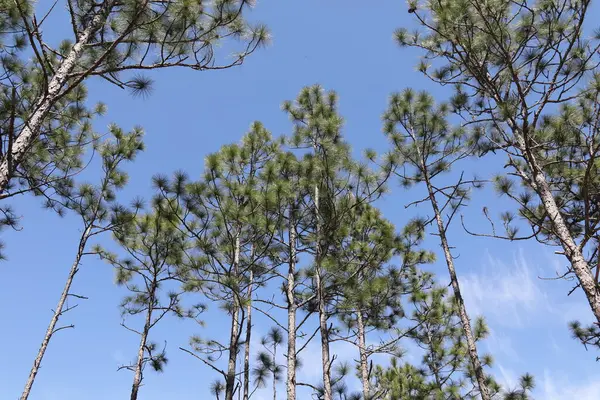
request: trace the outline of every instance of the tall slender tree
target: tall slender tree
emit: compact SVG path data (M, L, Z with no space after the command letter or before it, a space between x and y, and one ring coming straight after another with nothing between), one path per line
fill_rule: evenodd
M294 123L294 132L291 142L292 146L305 151L304 161L307 176L306 184L310 191L312 218L307 222L310 227L310 234L305 237L311 245L311 251L314 258L313 273L316 307L319 318L319 327L321 342L324 400L333 400L332 367L334 359L330 353L330 336L328 323L330 298L326 290L332 271L328 271L335 263L330 251L339 235L343 235L343 221L355 207L375 200L384 190L385 175L376 174L352 159L348 144L343 141L341 129L344 122L337 111L337 97L334 92L324 93L323 89L317 85L303 89L295 102L286 102L283 107Z
M337 258L342 267L336 275L333 287L341 291L341 295L336 305L336 313L347 329L339 332L336 339L350 342L359 349L358 369L362 387L363 399L368 400L373 399L375 394L371 389L372 356L376 354L396 354L398 350L398 342L407 334L396 326L404 316L403 297L422 290L431 285L430 274L420 272L416 266L433 261L433 254L417 248L424 236L422 227L417 224L411 223L405 227L402 235L397 235L392 224L383 218L378 209L368 205L360 214L352 217L350 232L338 251ZM394 254L400 254L402 258L402 267L398 268L388 264ZM367 344L369 334L376 332L380 338L388 336L375 345Z
M168 214L163 206L158 205L148 214L137 217L128 224L124 224L114 231L115 239L125 251L126 255L123 259L107 251L101 251L100 256L115 267L117 284L125 286L130 293L122 300L121 307L123 317L141 315L143 319L142 329L135 329L124 321L122 324L126 329L140 336L140 340L135 360L130 364L118 368L133 371L133 380L130 397L131 400L136 400L144 377L144 370L148 364L156 371L162 371L167 361L165 349L159 351L156 343L150 341L150 332L168 313L181 317L187 316L197 318L203 307L198 305L185 312L181 302L182 293L180 283L185 277L181 275L180 270L184 255L185 238L174 225L173 216Z
M217 153L209 155L206 160L206 167L203 179L198 182L190 182L182 174L169 184L164 178L158 177L155 182L164 196L177 201L167 201L166 205L175 204L172 208L174 215L179 215L180 228L187 234L196 250L196 256L192 256L189 266L187 289L194 291L199 291L211 301L219 303L231 317L229 343L192 337L192 346L201 355L200 359L222 375L225 380L225 400L231 400L240 389L237 358L244 342L242 338L247 317L246 308L251 286L263 284L273 266L266 266L263 261L269 252L275 230L268 218L265 199L270 189L268 181L261 180L260 176L267 162L277 153L279 144L260 123L255 123L240 144L226 145ZM223 352L227 355L227 367L223 370L214 364Z
M427 195L424 199L413 204L425 202L430 203L434 216L432 221L423 221L424 225L435 222L436 226L436 234L439 238L448 270L453 291L468 347L468 355L474 369L482 399L487 400L492 399L486 383L486 378L478 353L470 319L463 299L447 234L448 228L458 210L468 198L468 187L481 185L477 180L464 181L462 177L454 184L438 185L438 176L449 171L453 165L472 154L473 146L469 144L465 130L459 129L453 130L446 121L448 107L444 105L435 108L432 96L425 93L416 94L411 90L407 90L402 93L392 96L388 112L384 115L386 133L392 145L392 159L401 160L401 165L396 170L404 185L424 183ZM449 216L444 217L443 212Z
M282 265L283 268L274 268L271 275L282 282L281 290L285 301L282 305L273 298L255 298L256 308L262 315L267 317L282 331L287 333L287 351L285 355L287 362L286 391L288 399L295 399L297 386L296 373L300 363L300 353L306 350L315 335L305 330L309 326L310 316L315 312L310 305L314 304L315 296L308 282L304 267L299 264L299 257L307 250L300 238L305 236L306 222L312 214L310 203L310 189L306 184L305 163L300 162L292 151L281 151L266 165L263 179L274 183L270 198L272 204L269 208L270 215L268 219L276 222L274 240L272 244L271 261L272 265ZM284 310L287 314L287 325L280 323L277 316L268 311L274 309Z
M598 53L600 43L598 35L586 35L586 22L591 16L591 1L560 1L526 0L517 3L507 0L496 0L484 3L473 0L426 1L419 6L411 2L415 17L423 30L414 35L405 29L398 30L396 36L399 44L424 49L426 54L418 69L437 83L456 87L453 103L454 110L469 124L478 124L477 135L485 139L482 154L490 150L503 152L509 175L524 185L535 196L513 194L512 197L521 208L521 214L533 227L531 236L560 246L570 265L567 274L574 274L598 323L600 323L600 287L596 282L592 269L595 261L594 250L588 247L591 229L589 223L594 212L589 206L594 195L590 181L598 152L596 126L591 118L584 134L576 128L571 131L575 144L566 138L565 131L549 129L547 122L557 107L574 105L590 96L586 83L596 88L598 79L591 74L599 64ZM572 223L570 212L577 210L571 200L579 197L589 199L575 202L578 206L588 204L587 211L576 211L575 220L589 222L584 234L580 228L585 222ZM500 189L508 194L511 184L504 179ZM574 148L581 158L570 159L569 154ZM593 99L587 109L596 109ZM508 234L507 239L514 240L515 234Z
M78 304L73 305L68 303L68 298L85 298L72 292L71 288L75 278L81 267L81 260L85 255L97 253L97 250L88 251L88 241L93 237L103 233L113 231L134 218L141 204L135 203L132 210L119 205L116 201L116 191L122 188L127 182L127 174L120 168L124 162L133 160L139 151L143 149L142 136L142 131L137 129L127 134L115 126L111 126L110 131L111 137L99 144L97 150L101 156L103 175L98 185L82 184L73 192L69 191L61 198L53 198L47 206L60 210L67 209L74 211L81 218L82 230L74 260L69 272L62 292L32 367L24 389L20 399L24 400L28 399L50 340L58 331L68 328L73 328L75 325L57 326L60 318L67 312L73 309Z
M282 268L273 270L274 277L282 282L281 290L285 300L284 304L278 304L276 300L271 298L256 298L256 305L262 314L272 320L282 332L287 333L287 350L285 354L287 367L286 380L286 393L288 400L296 400L296 372L298 365L298 355L310 340L298 347L298 338L306 336L302 332L303 327L312 313L306 313L305 317L298 320L298 314L312 297L305 280L303 269L298 266L299 255L304 251L298 237L303 234L301 221L307 216L307 209L304 205L308 194L303 183L302 165L294 154L288 151L282 151L266 165L264 177L273 183L271 213L270 220L276 221L273 249L271 255L273 264L281 264ZM287 317L287 325L280 324L276 317L265 311L262 307L285 310Z

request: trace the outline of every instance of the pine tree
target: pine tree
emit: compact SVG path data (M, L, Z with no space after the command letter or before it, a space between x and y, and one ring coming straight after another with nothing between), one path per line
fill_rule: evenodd
M121 303L122 317L142 315L144 321L142 329L138 330L123 322L122 326L141 337L135 361L129 365L120 366L118 370L125 369L132 371L134 375L130 399L136 400L144 377L144 370L148 364L156 371L161 372L167 362L165 349L159 351L157 344L149 340L150 332L167 314L197 318L203 308L200 304L185 312L181 302L182 293L180 283L185 277L181 275L180 270L185 252L185 238L175 226L173 217L159 203L149 214L138 216L128 224L124 224L114 231L115 239L125 251L126 257L120 258L115 254L102 250L99 255L116 268L116 283L123 286L130 292Z
M434 218L430 221L422 221L423 226L435 221L440 242L443 251L466 340L470 359L476 375L482 400L491 399L486 383L486 379L478 353L470 321L462 295L447 234L447 230L458 210L468 199L468 187L480 185L477 180L465 181L462 176L455 184L438 185L436 178L441 174L449 172L453 165L471 154L473 145L469 145L464 129L451 130L445 118L448 112L447 105L434 106L432 97L425 93L416 94L411 90L407 90L400 94L392 95L388 112L384 116L386 133L392 145L392 159L401 160L401 165L396 170L404 186L422 183L426 185L427 195L424 199L413 204L429 202L433 210ZM448 215L445 219L444 212Z
M414 291L419 291L430 284L430 276L417 270L416 265L432 261L433 255L425 251L416 249L423 238L422 228L415 224L409 224L401 235L396 235L394 226L383 218L378 210L370 205L349 218L351 227L348 237L344 238L336 257L342 267L336 275L333 286L342 292L336 307L336 313L347 329L337 333L338 339L352 343L358 348L359 358L357 367L362 386L363 398L367 400L375 398L371 388L372 360L370 366L369 359L375 354L395 354L398 348L397 344L404 334L397 332L396 325L404 315L402 297ZM367 336L375 332L380 335L390 333L388 340L381 339L377 345L367 345ZM403 264L400 269L388 264L394 254L401 254Z
M302 331L312 312L305 309L306 305L314 299L306 280L306 275L304 269L298 266L299 256L304 252L299 239L303 234L302 222L310 215L310 208L306 206L309 198L309 192L306 187L302 164L292 152L282 150L265 168L265 177L269 177L270 181L275 182L271 198L273 202L269 219L275 222L275 232L273 250L273 264L281 264L284 268L279 271L274 270L274 277L282 281L281 291L285 300L285 304L279 304L272 299L256 299L257 305L285 310L287 314L287 325L283 326L269 313L261 310L263 315L267 316L287 334L287 350L285 354L287 370L286 377L286 395L288 400L295 400L297 384L296 379L296 372L299 366L299 356L313 337ZM298 320L298 314L303 311L307 311L303 317ZM306 338L305 343L297 343L301 338Z
M43 11L31 0L3 1L1 5L0 31L0 196L10 196L14 178L24 179L22 190L36 190L54 179L77 170L79 149L65 150L64 144L82 145L81 130L76 125L88 125L89 113L82 104L85 94L84 82L90 77L97 76L118 87L131 90L134 95L148 93L151 83L150 78L130 72L176 67L183 67L201 71L228 68L238 65L269 38L264 26L251 26L242 18L250 4L247 0L190 1L172 0L157 2L146 0L63 1ZM50 14L59 14L63 9L72 29L72 36L64 38L58 46L53 46L43 34ZM238 42L241 50L229 60L221 60L221 55L217 48L223 42ZM68 161L76 161L74 167Z
M82 230L74 260L70 270L64 287L31 370L20 400L27 400L49 343L56 332L68 328L73 328L74 325L57 327L59 319L67 312L78 306L68 304L68 298L86 298L71 292L71 287L75 277L80 269L80 264L83 256L97 253L99 250L87 251L88 241L93 237L103 233L113 231L132 219L141 205L137 202L133 206L133 210L128 209L116 203L116 191L122 188L127 182L127 175L121 168L121 164L127 161L132 161L138 152L143 149L142 136L142 131L137 129L129 133L125 133L115 126L111 126L110 131L111 136L98 146L97 150L102 159L102 167L103 175L98 185L82 184L76 190L67 192L62 198L54 198L48 206L58 210L68 209L79 215L82 225Z
M268 181L261 180L261 174L269 160L277 153L279 145L260 123L255 123L240 144L225 145L219 152L209 155L206 159L206 168L202 181L192 183L181 173L170 183L164 178L158 177L154 180L164 198L171 199L165 203L179 220L180 228L190 239L196 253L191 255L187 276L186 288L191 291L200 292L209 300L219 304L231 317L231 327L228 344L214 339L192 338L191 343L199 358L225 378L225 400L232 400L239 388L237 366L237 358L243 344L242 336L244 329L252 287L260 286L269 277L269 271L277 267L263 263L269 253L275 229L268 217L266 198L270 190ZM227 369L221 369L215 363L222 353L228 354Z
M400 365L400 359L392 359L391 367L385 368L378 366L375 371L376 382L375 387L376 398L391 400L408 398L427 399L473 399L480 398L477 380L470 361L456 301L447 295L445 288L435 287L430 290L413 293L411 300L413 306L412 325L407 329L407 333L423 351L422 363L416 366L406 363ZM479 321L475 326L474 337L476 341L484 337L487 333L485 325ZM490 396L497 394L501 388L489 377L486 381ZM491 357L487 356L482 359L483 365L491 364Z
M414 13L424 31L412 35L405 29L398 30L396 37L401 45L425 49L426 55L418 68L427 76L439 84L455 86L456 90L452 103L454 110L465 122L476 126L475 135L482 139L481 153L501 151L505 156L508 177L499 178L499 190L510 196L520 207L519 213L532 226L532 234L526 236L560 245L571 266L566 274L575 274L596 319L600 324L600 289L591 270L596 264L596 254L589 241L594 231L590 223L595 220L595 185L592 171L596 168L597 134L593 113L598 79L592 73L598 64L599 37L585 34L586 20L590 18L590 0L578 1L525 1L516 5L509 0L495 0L485 3L469 0L444 0L426 3ZM590 104L582 114L587 117L571 126L559 122L566 115L574 115L569 111L558 117L552 116L557 107L574 111L582 102ZM521 195L513 192L514 184L514 178L529 190ZM509 227L506 239L515 240L514 227ZM502 217L507 226L514 217L509 213ZM570 159L570 155L581 155L580 159ZM575 210L574 222L571 214Z
M377 174L352 159L349 147L342 138L341 131L343 121L337 111L337 98L334 92L325 93L318 85L303 89L295 102L286 102L283 108L289 115L295 127L291 145L298 149L304 149L305 153L304 158L307 187L310 191L312 218L307 221L309 228L304 228L311 233L303 239L310 244L313 261L313 273L316 307L319 318L319 328L321 341L324 400L333 400L332 364L334 360L330 354L330 329L328 325L330 299L326 289L336 262L330 251L343 230L343 222L354 208L373 201L384 191L385 174Z

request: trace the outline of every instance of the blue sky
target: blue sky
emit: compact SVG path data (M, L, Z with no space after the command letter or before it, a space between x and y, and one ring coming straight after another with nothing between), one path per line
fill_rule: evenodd
M359 155L362 148L386 149L380 120L390 93L409 87L427 89L443 100L447 94L416 73L417 52L397 47L391 37L395 28L411 24L404 2L387 0L378 2L297 0L290 1L260 0L250 17L266 23L272 32L272 44L249 58L240 68L213 72L166 70L151 75L155 80L154 91L148 99L133 98L119 89L97 81L89 82L90 99L104 101L108 106L107 116L96 122L96 129L103 133L112 121L127 129L139 124L146 129L146 150L128 169L131 184L123 192L124 201L137 195L151 197L151 175L183 169L194 178L202 173L204 156L227 143L238 141L254 120L261 120L274 135L290 133L292 128L280 106L284 100L294 99L303 86L317 83L340 94L340 110L346 121L345 136ZM492 353L497 363L493 371L500 381L513 386L519 374L530 371L537 379L536 399L600 399L600 384L597 379L595 356L571 339L566 322L575 319L589 321L591 313L580 292L567 297L571 282L540 280L538 276L552 277L566 262L549 249L533 242L509 243L470 237L457 226L450 237L458 255L457 268L470 313L485 315L492 332L481 348ZM22 217L22 232L2 232L9 260L0 264L0 304L4 305L0 342L0 351L5 361L0 364L0 399L18 399L73 258L80 229L76 217L61 218L41 209L38 199L24 196L11 201ZM64 317L63 322L75 324L76 329L59 332L51 343L31 395L32 400L86 399L102 400L127 397L132 379L128 372L116 372L118 365L135 357L137 338L119 326L118 304L124 291L114 285L111 267L91 257L84 261L73 290L90 298ZM190 334L205 332L190 322L169 319L156 331L155 341L167 340L170 362L163 374L147 373L141 397L146 400L206 398L208 385L215 377L205 366L176 349L186 344ZM426 208L405 210L404 205L419 196L416 191L404 192L392 183L392 193L379 204L387 218L400 227L416 212L427 214ZM466 220L474 227L483 229L481 208L485 203L492 212L500 212L507 205L489 190L477 192ZM319 352L315 345L305 359L302 379L318 379ZM225 329L225 318L211 312L206 318L207 328ZM494 172L494 165L481 161L466 166L484 174ZM56 38L67 29L57 21L45 31ZM432 268L443 282L447 281L445 265L438 262ZM269 329L268 321L258 320L256 339ZM427 239L428 248L439 250L434 237ZM337 348L346 355L350 350Z

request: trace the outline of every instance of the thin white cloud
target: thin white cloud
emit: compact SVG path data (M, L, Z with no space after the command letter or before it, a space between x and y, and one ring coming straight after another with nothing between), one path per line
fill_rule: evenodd
M567 379L562 378L563 374L552 373L546 369L544 372L544 376L540 391L539 397L545 400L563 400L567 399L588 400L595 400L600 399L600 382L596 379L589 379L586 381L575 384Z
M512 326L523 326L525 322L530 323L530 315L539 312L541 307L549 311L546 294L540 288L537 277L532 266L528 262L520 250L513 258L513 262L508 264L488 254L482 268L467 274L459 275L459 280L469 313L472 317L480 315L496 320L503 325Z
M518 381L518 377L516 373L512 370L508 368L501 364L497 364L497 368L500 373L497 377L498 382L504 390L511 390L516 387Z

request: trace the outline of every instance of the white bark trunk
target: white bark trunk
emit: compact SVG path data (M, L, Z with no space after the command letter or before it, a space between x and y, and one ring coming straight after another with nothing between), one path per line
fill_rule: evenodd
M238 350L239 325L239 317L240 307L238 293L233 293L232 321L230 335L229 353L225 392L225 400L233 400L235 388L236 363ZM235 240L234 261L233 272L236 277L239 271L240 247L240 242L239 233L238 233Z
M560 242L566 256L570 262L573 270L579 281L594 315L600 324L600 295L599 290L589 265L583 255L582 250L576 243L564 220L553 194L543 172L539 166L535 157L528 149L527 145L521 134L517 132L516 135L518 144L520 149L523 153L532 173L532 180L535 185L535 189L539 195L545 210L549 216L556 235Z
M243 396L243 400L248 400L250 394L249 390L250 382L250 344L252 328L251 316L252 312L252 307L251 300L253 285L253 273L254 272L250 271L250 283L248 289L248 296L247 317L246 332L245 343L244 366L244 381Z
M73 71L85 48L95 32L104 24L106 18L104 12L96 15L85 29L81 33L77 41L61 64L52 78L48 83L47 89L38 99L35 104L34 110L15 139L10 153L3 157L0 162L0 193L4 192L7 188L16 167L22 162L31 146L39 136L41 127L49 111L63 93L61 92L68 79L68 75Z
M296 400L296 318L295 285L296 259L296 235L295 222L293 215L293 208L290 212L289 243L289 258L287 284L286 290L288 309L288 335L287 358L287 378L286 382L287 400Z
M275 370L273 372L273 381L272 385L273 393L273 400L277 400L276 389L276 383L277 383L276 379ZM277 365L277 345L278 344L274 343L273 348L273 363L274 369Z
M577 276L596 319L600 324L600 296L596 282L588 263L585 259L581 250L574 240L567 226L564 221L554 198L543 175L539 173L534 177L546 212L550 215L555 232L560 241L566 256L570 262L574 271Z
M333 400L332 393L331 377L330 374L331 365L329 349L329 343L326 307L323 289L321 262L322 255L321 240L321 225L319 203L319 188L315 185L314 193L315 197L314 201L315 205L316 225L316 263L315 274L319 319L319 327L321 340L322 360L322 371L324 391L324 400Z
M156 288L156 282L152 282L151 291L148 304L148 310L146 315L145 322L140 341L134 374L131 393L130 400L137 400L139 390L142 380L142 373L143 363L148 335L152 321L152 316L155 296Z
M64 312L64 306L69 294L69 292L75 276L79 269L79 265L85 249L85 247L91 231L91 225L86 228L81 237L77 253L71 268L61 295L39 350L32 367L23 392L19 400L27 400L30 394L34 382L49 343L56 330L56 326L61 316Z
M365 336L365 328L361 310L358 310L357 315L357 322L358 338L360 361L360 369L361 381L363 390L363 394L364 400L370 400L369 394L370 392L370 388L368 368L368 357L366 349Z

